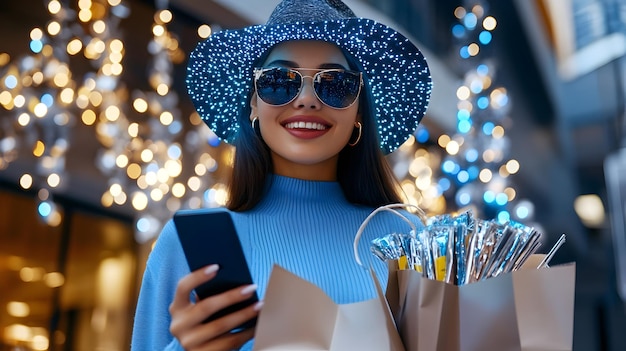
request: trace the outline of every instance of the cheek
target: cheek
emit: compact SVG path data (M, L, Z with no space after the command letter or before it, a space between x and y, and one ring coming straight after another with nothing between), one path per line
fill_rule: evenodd
M358 108L357 106L353 106L347 110L342 119L346 122L344 123L343 123L350 134L351 134L354 129L355 127L356 129L356 122L361 122L362 124L360 116L358 113Z
M276 123L282 111L282 107L277 107L265 104L262 102L260 100L256 110L256 117L258 117L260 130L262 135L266 141L277 133L277 130L280 126Z
M274 124L271 122L274 121L278 115L277 111L272 111L272 109L268 109L260 108L257 111L257 116L260 122L261 128L262 131L264 126L267 128L270 124Z
M255 111L259 117L260 118L266 118L268 117L277 115L280 111L282 107L279 107L267 104L260 99L256 97L256 104Z
M279 105L279 107L265 103L263 100L261 100L255 93L252 98L250 103L251 109L251 118L258 117L260 120L265 119L276 117L284 107Z

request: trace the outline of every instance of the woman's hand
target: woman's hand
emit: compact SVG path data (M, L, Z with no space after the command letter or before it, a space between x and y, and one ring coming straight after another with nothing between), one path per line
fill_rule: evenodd
M254 333L253 328L231 333L230 331L258 315L262 301L215 320L207 323L201 323L215 313L226 307L250 298L256 290L256 285L248 285L233 289L204 299L195 303L191 302L189 298L192 291L201 284L212 279L217 275L218 265L211 265L201 269L197 270L182 278L178 283L174 299L169 308L172 319L170 327L171 334L178 339L183 348L188 351L223 350L236 350L253 337Z

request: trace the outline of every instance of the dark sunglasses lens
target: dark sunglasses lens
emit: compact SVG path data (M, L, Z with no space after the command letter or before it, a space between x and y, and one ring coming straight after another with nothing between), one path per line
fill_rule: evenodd
M315 84L315 89L319 99L329 106L336 108L345 108L353 104L357 98L360 87L360 77L357 73L345 71L323 71L318 74Z
M301 86L301 76L294 71L282 68L274 68L265 71L259 76L256 82L257 94L266 103L274 105L282 105L287 103L296 97Z

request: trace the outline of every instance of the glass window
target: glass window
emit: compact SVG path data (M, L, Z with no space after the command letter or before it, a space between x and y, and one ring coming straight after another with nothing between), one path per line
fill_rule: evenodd
M138 283L137 270L137 246L134 240L131 221L106 214L87 210L76 204L61 204L62 222L56 227L48 226L38 219L35 200L30 196L0 191L0 350L46 350L128 350L134 305Z

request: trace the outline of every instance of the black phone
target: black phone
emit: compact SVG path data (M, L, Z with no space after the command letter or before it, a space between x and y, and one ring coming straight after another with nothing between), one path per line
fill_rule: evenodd
M200 299L224 292L228 290L253 283L247 262L235 227L229 212L224 209L212 209L208 210L189 210L177 212L173 218L184 253L191 271L196 270L211 264L218 264L220 268L216 276L211 280L199 286L195 290ZM216 319L236 311L257 302L258 296L255 291L253 296L246 300L228 307L215 313L207 319L205 323ZM238 329L253 327L256 323L256 317L237 328Z

